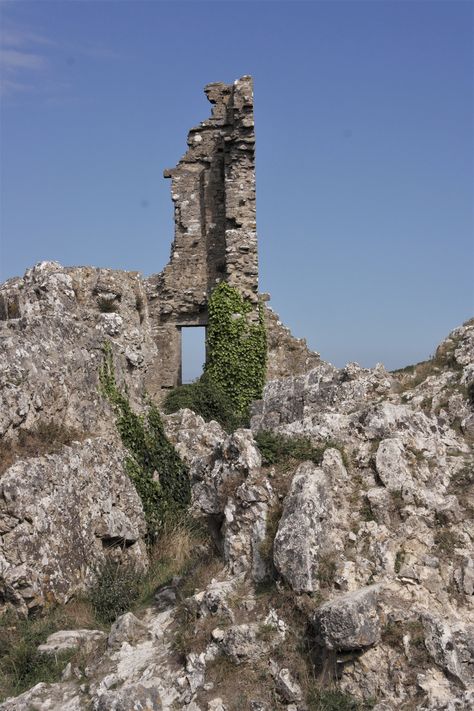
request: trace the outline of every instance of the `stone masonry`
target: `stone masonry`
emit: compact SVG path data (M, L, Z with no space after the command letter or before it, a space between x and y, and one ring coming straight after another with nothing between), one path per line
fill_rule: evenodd
M189 132L187 152L175 168L164 171L164 176L171 179L171 189L175 215L175 232L170 261L161 273L153 276L147 282L150 313L155 325L155 335L160 357L156 372L156 381L149 384L153 395L159 395L159 389L173 387L181 382L181 327L208 325L207 300L215 285L223 280L236 287L247 298L258 304L258 276L255 195L253 92L251 76L244 76L232 85L213 83L206 86L205 93L213 107L211 117Z
M171 179L171 190L175 216L175 232L170 261L161 273L152 276L146 282L150 318L159 356L155 367L151 370L147 387L152 396L159 399L169 389L181 383L181 331L183 327L206 326L208 321L207 300L215 285L223 280L234 286L257 307L259 301L255 190L255 140L253 110L253 85L251 76L244 76L232 84L212 83L205 86L205 93L213 107L211 117L189 131L187 152L175 168L164 171L164 176ZM319 360L319 355L308 350L305 341L293 338L270 309L265 306L265 317L269 346L269 378L304 372Z

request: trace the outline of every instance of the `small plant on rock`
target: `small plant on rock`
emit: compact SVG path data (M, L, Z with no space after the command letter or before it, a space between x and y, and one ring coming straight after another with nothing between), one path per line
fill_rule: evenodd
M103 297L99 297L97 301L98 308L101 313L113 313L118 312L119 306L116 300L108 298Z
M97 619L104 623L111 623L121 614L128 610L139 595L141 574L133 565L108 559L96 572L96 580L88 595L93 606Z
M294 462L310 460L316 464L320 464L326 447L317 447L312 444L310 439L306 437L290 437L269 431L261 431L256 434L255 439L262 456L262 461L264 465L269 466L276 464L288 464Z

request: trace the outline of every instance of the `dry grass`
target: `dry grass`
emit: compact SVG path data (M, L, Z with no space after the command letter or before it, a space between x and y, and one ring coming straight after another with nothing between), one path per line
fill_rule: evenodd
M82 662L83 652L68 652L54 657L38 654L37 647L53 632L63 629L103 628L95 618L92 605L84 600L78 600L61 607L52 608L42 617L20 619L7 611L0 619L0 700L11 695L16 695L42 681L47 682L58 681L66 664L70 661L77 665Z
M195 587L205 586L212 576L222 569L223 565L217 554L208 532L201 523L191 519L186 519L165 528L149 552L150 564L148 572L141 582L141 592L136 607L140 609L152 602L154 594L158 588L172 582L174 578L180 578L176 583L177 592L183 597L193 594Z
M1 440L0 445L0 476L17 461L33 457L59 452L63 446L68 445L75 441L81 441L87 437L87 433L81 433L75 429L64 427L62 424L52 421L41 421L31 430L19 429L17 438L13 440Z
M286 704L280 704L273 692L273 682L266 661L262 659L255 662L244 663L237 666L224 656L219 656L208 665L206 671L206 679L212 683L213 687L211 691L200 690L197 699L202 708L207 708L207 702L218 696L224 699L226 708L230 711L241 711L250 708L250 701L258 701L265 704L265 708L274 710L286 708Z
M388 624L385 629L382 636L382 641L403 654L404 652L403 636L408 635L408 640L410 662L413 667L423 667L429 662L429 655L425 645L425 636L422 622L417 619L407 621L403 622L392 621Z
M319 581L322 588L330 588L334 583L337 570L337 563L338 555L333 551L329 551L322 553L319 559L317 575Z

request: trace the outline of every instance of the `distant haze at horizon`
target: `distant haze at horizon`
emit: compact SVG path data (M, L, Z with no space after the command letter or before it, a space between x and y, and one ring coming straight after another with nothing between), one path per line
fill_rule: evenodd
M202 91L206 83L253 74L255 87L257 198L261 291L272 293L270 305L297 337L306 337L309 346L339 367L352 360L369 367L381 360L389 370L428 358L445 335L474 314L473 122L472 3L416 2L313 2L2 3L3 93L2 99L1 280L20 274L42 259L154 273L160 271L168 260L173 231L173 207L163 169L174 166L185 152L187 130L208 117L211 108ZM197 332L186 337L190 379L200 374L202 363L202 339Z

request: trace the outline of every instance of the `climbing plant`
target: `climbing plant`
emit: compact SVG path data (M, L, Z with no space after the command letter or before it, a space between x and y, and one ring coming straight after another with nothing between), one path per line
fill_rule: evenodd
M227 393L233 404L237 416L243 417L252 401L261 397L265 378L266 356L267 350L263 311L261 303L255 314L255 305L241 295L239 291L225 282L221 282L213 291L209 300L209 319L207 333L207 362L205 368L206 374Z
M102 394L109 400L115 410L117 427L123 443L129 453L125 462L125 468L141 499L147 524L148 539L152 541L164 524L184 511L190 502L191 495L188 471L172 444L167 439L159 411L154 404L150 403L146 415L138 415L132 410L128 397L117 387L112 351L110 345L107 341L103 346L104 354L103 360L99 373L99 377Z

